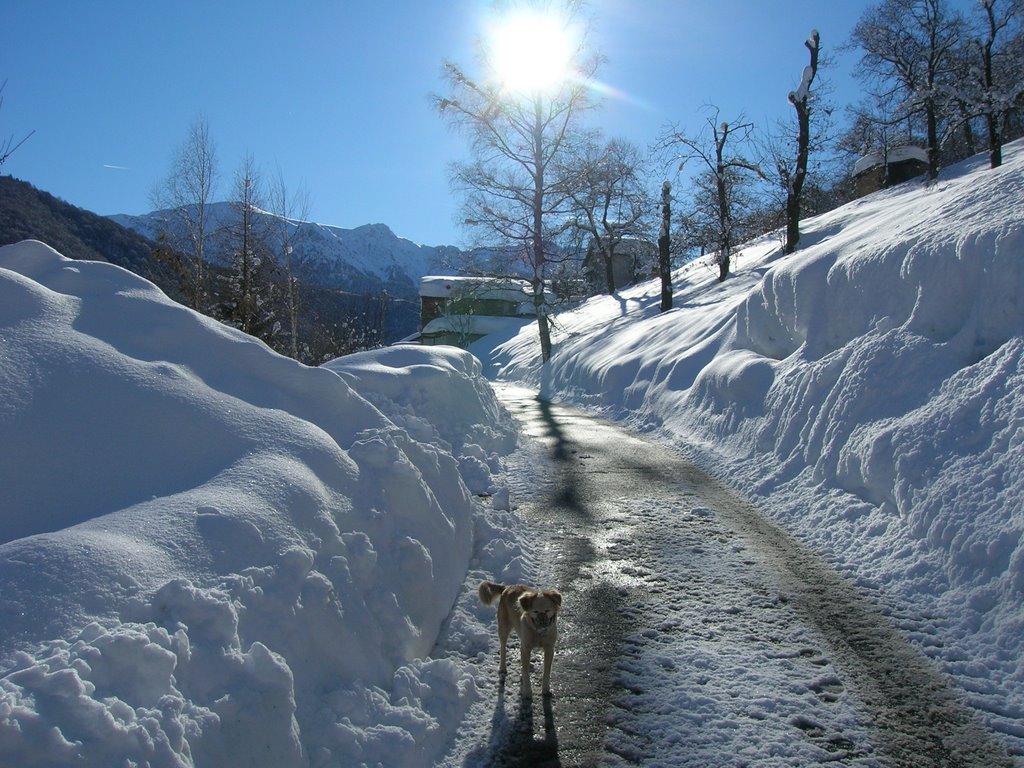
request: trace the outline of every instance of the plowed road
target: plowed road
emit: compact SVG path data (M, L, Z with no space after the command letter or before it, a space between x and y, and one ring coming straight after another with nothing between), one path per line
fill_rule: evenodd
M484 735L452 757L456 764L468 766L748 766L832 764L864 766L1012 766L999 744L958 700L928 661L902 638L882 612L844 579L715 480L676 453L573 409L542 402L530 390L497 384L498 395L529 437L508 464L512 494L537 543L542 585L561 588L565 599L553 676L553 699L518 700L518 666L511 663L507 688L489 691L490 718Z

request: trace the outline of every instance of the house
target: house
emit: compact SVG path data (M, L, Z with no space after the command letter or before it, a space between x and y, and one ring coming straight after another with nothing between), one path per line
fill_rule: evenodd
M616 290L651 277L654 268L658 261L658 249L656 244L639 238L625 237L616 243L612 261L612 276ZM591 238L584 261L584 274L588 285L594 293L605 293L608 289L607 266L597 238Z
M908 180L924 173L928 167L928 155L925 149L915 146L895 147L886 153L872 153L861 158L854 166L853 172L856 197L861 197L870 193Z
M514 278L450 276L426 276L421 279L420 288L421 316L420 331L404 341L415 341L428 345L444 344L465 347L483 336L522 324L534 316L533 289L528 281Z

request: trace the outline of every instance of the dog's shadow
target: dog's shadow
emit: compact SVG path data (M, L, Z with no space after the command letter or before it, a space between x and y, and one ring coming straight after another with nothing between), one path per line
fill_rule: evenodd
M491 723L491 732L488 744L470 758L484 757L481 753L486 751L486 765L504 768L532 767L543 768L555 768L561 765L554 717L552 696L542 696L537 699L543 701L543 733L535 733L534 699L516 696L519 705L511 717L506 708L505 679L499 681L497 701ZM480 764L471 759L467 764Z

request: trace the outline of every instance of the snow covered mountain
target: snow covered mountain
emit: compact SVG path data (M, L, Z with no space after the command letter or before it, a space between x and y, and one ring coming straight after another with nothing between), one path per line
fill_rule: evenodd
M369 224L351 229L289 219L284 221L289 230L289 238L294 248L293 259L300 278L317 285L359 293L379 294L386 291L389 295L413 299L418 295L418 283L422 276L451 268L444 266L457 260L460 250L453 246L425 246L397 236L385 224ZM169 211L155 211L139 216L117 214L110 219L153 240L164 228L164 222L172 220ZM209 206L210 231L224 230L236 215L231 203L221 202ZM279 227L283 219L270 213L262 212L257 216L265 227ZM224 261L223 254L218 255L215 249L214 260Z

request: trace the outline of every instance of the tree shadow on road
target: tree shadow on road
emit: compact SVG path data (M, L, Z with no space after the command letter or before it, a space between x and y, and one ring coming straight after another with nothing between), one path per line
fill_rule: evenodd
M539 410L547 432L547 436L553 440L552 455L556 462L563 466L563 475L553 501L556 504L579 515L590 515L582 503L576 485L576 479L572 477L572 473L565 471L574 467L576 450L572 447L573 443L567 439L564 431L553 413L551 402L538 396L537 401Z
M539 396L537 398L538 408L547 429L547 435L554 440L554 446L552 450L553 457L556 461L565 462L571 458L569 448L571 444L567 439L564 431L553 414L551 402Z

